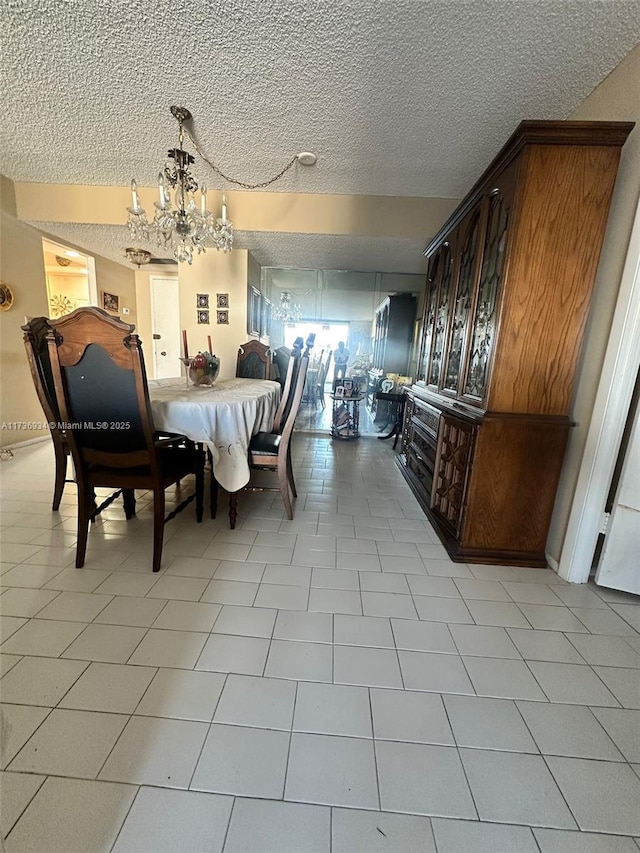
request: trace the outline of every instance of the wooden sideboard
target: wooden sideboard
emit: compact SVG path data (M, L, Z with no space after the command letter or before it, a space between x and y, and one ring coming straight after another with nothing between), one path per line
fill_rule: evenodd
M429 263L416 381L407 395L399 466L455 561L546 566L545 545L571 422L571 402L585 324L622 147L633 123L524 121L424 251Z

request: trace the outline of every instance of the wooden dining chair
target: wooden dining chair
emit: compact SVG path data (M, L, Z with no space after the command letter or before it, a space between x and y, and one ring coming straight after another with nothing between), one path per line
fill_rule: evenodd
M241 345L238 350L236 373L236 377L240 378L257 379L265 380L270 379L272 359L271 351L268 345L263 344L255 339Z
M154 429L142 351L133 327L93 307L79 309L59 320L51 320L47 338L56 398L73 459L78 487L78 532L76 568L84 566L88 536L89 522L119 494L129 495L128 518L135 513L134 489L148 490L153 493L153 572L160 571L164 525L195 499L197 520L202 521L204 472L202 452L185 436L158 432ZM195 475L195 491L165 517L165 489L191 474ZM117 489L98 509L93 509L93 492L99 486Z
M273 372L272 377L278 381L284 390L284 387L288 370L289 360L294 351L287 347L282 346L274 350L273 357Z
M66 482L75 482L66 478L67 466L67 459L70 454L70 447L63 427L56 399L48 347L47 336L51 328L47 317L37 317L32 319L22 327L24 343L31 374L37 395L50 431L54 449L55 465L55 479L52 510L58 511Z
M269 470L277 473L278 487L251 487L261 490L280 490L288 519L293 519L293 510L291 495L295 498L297 495L291 459L291 440L295 421L303 394L309 360L308 354L300 357L291 404L285 421L280 432L260 432L253 436L249 448L249 467L254 470Z
M316 401L319 400L323 409L325 408L324 392L326 379L329 370L332 357L332 350L329 350L326 358L321 365L318 375L316 394Z

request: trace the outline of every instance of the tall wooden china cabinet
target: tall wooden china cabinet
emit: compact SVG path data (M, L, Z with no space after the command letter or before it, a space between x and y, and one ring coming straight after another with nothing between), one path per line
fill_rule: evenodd
M570 409L578 359L622 145L633 127L633 123L522 122L499 154L425 250L428 261L427 286L416 382L408 393L399 466L455 561L545 566L545 545L571 422Z

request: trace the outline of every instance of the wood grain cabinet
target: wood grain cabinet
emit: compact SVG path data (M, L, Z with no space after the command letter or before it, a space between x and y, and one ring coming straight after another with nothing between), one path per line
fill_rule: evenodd
M499 154L425 250L428 268L416 382L408 392L399 465L454 561L546 566L545 545L571 422L570 409L578 360L621 150L634 124L617 122L526 122L522 122Z

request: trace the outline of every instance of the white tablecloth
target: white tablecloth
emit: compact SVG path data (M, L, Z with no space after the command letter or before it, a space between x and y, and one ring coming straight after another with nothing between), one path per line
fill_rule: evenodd
M249 482L248 447L253 434L270 429L280 400L281 386L278 382L236 378L217 382L211 387L187 385L184 379L149 380L148 384L154 422L157 429L183 434L194 441L206 443L212 451L216 480L228 491L237 491Z

